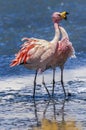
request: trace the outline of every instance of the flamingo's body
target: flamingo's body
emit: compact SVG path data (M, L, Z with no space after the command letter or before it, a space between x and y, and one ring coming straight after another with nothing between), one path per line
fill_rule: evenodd
M75 54L75 52L71 42L70 43L69 38L64 28L63 27L59 27L61 32L63 35L60 41L58 41L58 46L54 55L54 57L50 62L50 64L48 61L47 68L52 67L53 69L58 66L59 67L65 66L64 65L66 61L69 57L73 57Z
M34 85L35 83L36 85L36 80L37 72L40 71L42 72L48 68L53 67L51 68L55 68L57 66L61 66L61 64L64 64L66 60L66 59L73 53L69 51L69 53L65 51L68 50L68 48L64 49L66 44L68 43L69 45L69 39L67 39L68 37L59 41L60 37L60 32L62 31L62 27L61 27L57 24L64 18L66 18L66 14L68 14L66 12L62 12L62 13L55 12L54 14L53 12L52 18L54 23L55 31L55 35L52 41L47 41L42 39L32 38L23 38L23 41L25 41L20 50L16 55L15 59L12 61L11 66L14 66L22 64L29 69L37 70L36 71L36 76L35 74ZM35 96L35 85L34 86L34 92L33 96ZM47 88L46 89L48 92ZM64 46L63 44L64 42Z
M14 59L11 65L12 66L18 65L21 64L25 64L23 65L29 69L31 69L41 71L43 72L46 68L46 66L50 61L54 55L56 48L58 44L57 42L52 44L49 42L45 40L33 38L28 39L30 38L25 38L22 40L25 40L25 43L23 44L21 49L18 53L17 55L16 53L16 59Z
M62 37L60 41L58 41L58 47L54 55L54 57L49 63L48 61L47 68L47 69L50 68L54 69L53 70L53 89L52 96L54 94L54 90L55 76L55 69L56 67L60 67L61 71L61 82L64 92L64 93L66 97L66 93L64 88L63 77L63 73L64 65L68 58L73 57L75 57L75 51L73 47L71 41L70 43L68 35L66 31L63 27L59 27L61 32Z

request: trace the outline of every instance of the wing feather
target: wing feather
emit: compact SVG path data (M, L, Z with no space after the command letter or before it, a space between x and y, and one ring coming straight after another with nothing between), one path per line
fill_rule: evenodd
M22 63L26 63L27 57L29 59L31 55L30 53L29 55L29 51L35 47L36 45L37 47L37 43L35 42L33 42L32 38L31 41L28 41L23 44L21 49L20 50L15 56L16 56L14 60L11 62L10 66L12 67L18 65Z
M40 58L40 57L43 53L43 51L44 53L46 49L44 49L48 47L47 46L48 41L40 39L34 38L23 38L22 41L24 41L24 42L21 47L20 51L15 55L15 59L11 62L10 66L12 67L20 64L23 63L25 64L26 62L30 63L28 62L32 62L36 61L36 59Z

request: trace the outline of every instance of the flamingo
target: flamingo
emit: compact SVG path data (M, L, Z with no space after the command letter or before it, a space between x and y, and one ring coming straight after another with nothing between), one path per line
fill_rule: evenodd
M66 97L66 92L64 87L63 76L63 72L65 63L67 60L67 59L71 57L73 58L77 57L75 55L75 51L73 47L71 42L69 41L69 37L66 31L63 27L59 26L59 27L62 37L60 41L58 41L58 46L56 52L54 54L54 58L49 62L48 63L46 67L47 69L52 68L53 70L53 86L52 97L54 94L54 90L55 84L54 86L55 82L55 69L56 67L60 67L61 71L61 82L63 89L65 97ZM44 81L44 76L43 78L43 83Z
M21 47L21 48L17 54L15 54L15 59L13 60L12 61L10 65L12 67L17 65L21 65L21 64L25 66L26 68L31 69L36 71L34 81L34 87L33 94L33 98L35 97L36 81L38 71L39 72L44 72L46 69L47 64L51 62L52 59L54 59L55 54L59 44L58 43L59 37L60 39L60 34L59 23L62 19L66 19L67 18L67 14L69 14L65 11L63 12L54 12L52 16L52 20L54 24L55 31L55 35L52 41L48 41L43 39L33 38L24 38L21 40L25 42L24 43ZM47 88L45 87L48 93L49 95L49 92Z

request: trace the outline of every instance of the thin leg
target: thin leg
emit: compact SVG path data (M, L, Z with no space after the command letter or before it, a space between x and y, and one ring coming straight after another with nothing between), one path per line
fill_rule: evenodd
M54 91L55 85L55 69L53 69L53 85L52 96L54 95Z
M46 118L45 115L49 106L50 100L49 100L45 107L43 114L43 118L45 119Z
M44 78L44 74L42 72L42 82L43 86L45 83Z
M66 92L64 87L63 76L63 71L64 67L61 67L61 82L63 89L65 97L66 97Z
M37 127L39 125L38 116L37 109L37 105L35 101L35 99L33 100L34 102L34 108L35 116L37 123Z
M50 94L46 86L44 79L44 73L42 79L42 84L43 84L50 98Z
M37 72L39 71L36 70L34 81L34 86L33 93L33 97L34 99L35 95L36 84Z
M56 108L54 100L53 102L53 106L54 118L56 121Z

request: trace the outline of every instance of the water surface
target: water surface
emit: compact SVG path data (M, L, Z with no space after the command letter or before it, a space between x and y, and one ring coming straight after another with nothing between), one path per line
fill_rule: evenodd
M85 18L86 7L85 9L86 2L85 0L81 1L81 0L74 1L66 0L67 1L59 0L49 0L45 1L39 0L31 1L33 0L21 0L13 1L15 0L3 1L1 0L0 3L0 129L3 130L46 130L51 128L49 127L53 127L53 130L61 128L63 129L68 127L68 130L72 127L72 129L82 130L86 130L86 46L85 42L86 26L86 16ZM75 49L77 58L73 59L69 59L65 65L64 78L65 87L67 92L71 92L71 96L68 101L64 101L64 96L60 82L60 71L57 67L56 76L56 80L54 100L50 100L46 91L41 83L42 78L41 74L38 75L37 84L36 96L35 101L32 99L34 71L28 70L21 66L10 68L9 65L11 61L14 57L14 54L19 50L21 43L22 45L21 38L24 37L35 37L50 40L52 39L54 35L53 24L51 18L51 14L55 11L63 11L65 10L70 13L67 21L62 21L61 25L66 29L69 35L71 41ZM45 73L45 79L46 85L50 92L51 95L52 91L52 71L48 69ZM48 128L45 128L47 123Z

